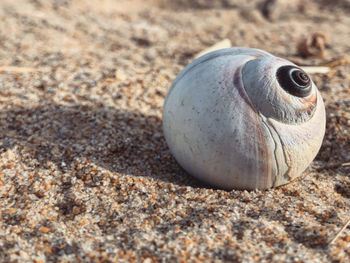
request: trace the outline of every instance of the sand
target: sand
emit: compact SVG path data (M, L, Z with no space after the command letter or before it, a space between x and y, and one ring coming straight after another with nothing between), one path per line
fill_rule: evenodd
M0 262L7 262L302 262L350 262L350 230L346 229L332 245L328 244L349 217L350 193L350 114L350 72L349 68L350 2L345 0L334 1L331 5L324 1L295 1L287 6L285 1L278 1L267 9L261 9L260 1L244 1L96 0L86 1L2 0L0 6ZM161 128L162 106L168 88L177 74L200 51L226 38L235 46L256 47L303 65L318 66L333 62L330 73L311 75L324 97L327 113L327 128L324 142L316 159L300 178L284 186L264 191L226 191L212 188L192 178L176 163L167 146ZM297 47L301 40L317 32L324 34L327 38L324 57L302 57Z

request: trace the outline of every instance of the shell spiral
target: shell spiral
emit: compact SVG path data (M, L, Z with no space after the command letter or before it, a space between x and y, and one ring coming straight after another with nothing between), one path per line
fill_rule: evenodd
M321 95L308 75L293 63L258 49L236 47L212 52L195 60L184 68L175 79L167 93L163 109L163 131L170 150L178 162L188 173L213 186L225 189L265 189L285 184L302 173L315 157L322 143L325 131L325 109Z

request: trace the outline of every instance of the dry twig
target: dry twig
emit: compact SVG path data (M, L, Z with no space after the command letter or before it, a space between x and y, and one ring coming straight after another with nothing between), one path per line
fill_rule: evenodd
M46 71L45 69L41 69L28 67L24 67L10 66L0 66L0 73L2 72L6 72L20 74L30 73Z
M314 74L318 73L321 74L325 74L329 72L330 71L330 67L324 66L302 66L302 68L306 73L310 74Z
M342 56L340 57L339 57L328 62L323 65L324 66L332 68L339 66L344 65L350 64L350 57L346 56Z
M331 241L327 244L330 245L335 242L344 231L350 223L350 217L341 229L340 229L333 239L331 239Z
M203 50L195 55L195 58L197 58L201 56L210 52L225 48L229 48L232 47L232 44L230 40L229 39L225 39Z
M350 166L350 162L345 162L343 163L333 163L327 164L317 169L319 171L325 169L330 169L342 167L346 167Z

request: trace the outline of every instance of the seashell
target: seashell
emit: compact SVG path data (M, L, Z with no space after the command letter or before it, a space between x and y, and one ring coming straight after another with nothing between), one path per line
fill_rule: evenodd
M310 78L301 68L286 60L257 49L235 47L212 52L195 60L184 68L175 79L168 91L163 110L163 131L170 150L179 164L191 175L215 187L229 190L234 189L265 189L285 184L300 175L314 159L322 143L325 131L325 110L323 100L317 88Z

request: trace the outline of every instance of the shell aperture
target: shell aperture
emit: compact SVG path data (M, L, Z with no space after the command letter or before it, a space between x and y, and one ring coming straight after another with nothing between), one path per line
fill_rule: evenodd
M284 184L301 174L311 162L319 150L325 132L325 112L322 99L315 85L308 76L293 63L257 49L243 48L231 48L212 52L195 60L179 73L169 90L163 107L163 131L170 150L180 165L190 174L216 187L227 189L264 189ZM281 68L286 71L293 84L309 90L307 96L298 96L285 89L284 82L279 81L277 75Z

